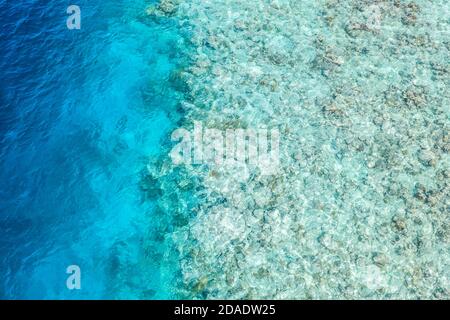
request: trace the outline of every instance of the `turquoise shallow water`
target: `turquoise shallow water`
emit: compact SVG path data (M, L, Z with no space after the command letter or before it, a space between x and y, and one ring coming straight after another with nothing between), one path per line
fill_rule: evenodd
M182 254L181 267L182 279L177 287L182 295L192 298L315 299L447 299L450 291L449 216L449 77L449 5L447 1L336 1L257 0L249 2L237 0L178 1L176 15L193 28L192 42L197 49L186 79L192 98L184 104L187 111L181 126L191 131L195 122L222 132L235 129L277 129L280 134L279 165L276 172L268 175L250 164L183 166L187 173L178 177L176 186L197 185L190 190L202 200L191 216L174 233L174 247Z
M160 243L151 239L152 228L159 222L154 218L155 204L153 198L143 191L141 182L146 173L149 161L165 153L164 142L177 118L176 104L180 95L168 82L171 71L186 63L183 40L174 21L168 18L152 19L144 13L149 1L81 1L82 30L67 30L66 25L66 3L60 0L43 5L33 0L16 4L6 1L0 1L2 20L1 70L2 74L1 97L1 181L0 296L6 298L70 299L75 298L163 298L169 296L162 280ZM79 265L82 273L82 290L69 291L66 287L66 268L70 265Z

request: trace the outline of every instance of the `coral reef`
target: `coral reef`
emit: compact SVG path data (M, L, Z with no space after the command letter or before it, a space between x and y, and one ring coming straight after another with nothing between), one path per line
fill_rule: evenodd
M359 298L450 299L449 140L449 5L447 1L377 1L217 0L213 1L191 0L186 1L162 1L158 10L177 17L191 32L191 42L196 48L192 66L175 79L178 86L189 92L182 107L186 115L181 126L189 126L195 121L201 121L212 128L243 127L279 128L281 134L280 169L276 175L265 176L249 167L240 168L200 166L186 166L182 170L167 161L160 163L152 178L161 180L160 204L170 215L183 217L165 238L179 254L182 279L173 286L181 298L267 299L334 299ZM144 189L153 194L157 191L152 187ZM181 193L187 188L190 193L189 197Z

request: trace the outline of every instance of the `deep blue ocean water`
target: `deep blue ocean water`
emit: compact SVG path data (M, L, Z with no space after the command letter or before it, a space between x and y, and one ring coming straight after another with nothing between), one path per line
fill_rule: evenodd
M154 222L152 215L155 203L143 197L139 185L149 159L155 158L164 150L162 146L175 123L178 94L168 84L169 73L184 64L182 51L183 43L175 22L168 19L153 20L144 13L151 1L133 0L78 1L74 3L66 1L0 0L1 27L0 32L0 231L0 298L70 299L75 298L164 298L169 296L161 281L160 254L144 252L146 240ZM68 30L66 26L66 9L71 3L81 7L81 30ZM77 264L81 269L81 290L68 290L66 286L66 267Z

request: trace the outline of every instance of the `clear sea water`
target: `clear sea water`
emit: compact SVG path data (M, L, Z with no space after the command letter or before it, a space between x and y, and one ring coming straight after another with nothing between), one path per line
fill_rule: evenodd
M0 0L0 280L0 299L161 299L165 298L338 299L447 299L450 295L450 225L448 221L449 171L449 79L448 4L444 0L378 1L374 6L366 0L339 1L257 0L180 1L175 10L172 1L163 1L159 11L147 7L158 0L75 1ZM169 160L170 134L177 128L191 128L196 121L215 129L276 128L281 132L279 173L267 177L250 168L177 166ZM81 30L66 29L67 9L72 3L81 7ZM67 290L67 266L80 266L82 290Z
M176 119L176 105L179 94L170 87L168 80L171 72L185 63L182 59L183 40L174 22L167 18L156 21L145 14L145 9L152 1L134 0L76 1L81 8L81 30L68 30L66 26L66 9L71 3L59 0L49 1L24 0L20 1L0 0L1 27L0 34L0 182L0 298L5 299L141 298L165 298L170 296L163 284L157 244L149 244L147 237L152 227L155 202L144 197L140 189L140 183L148 162L163 152L164 142ZM81 269L82 289L70 291L66 287L66 267L77 264Z

